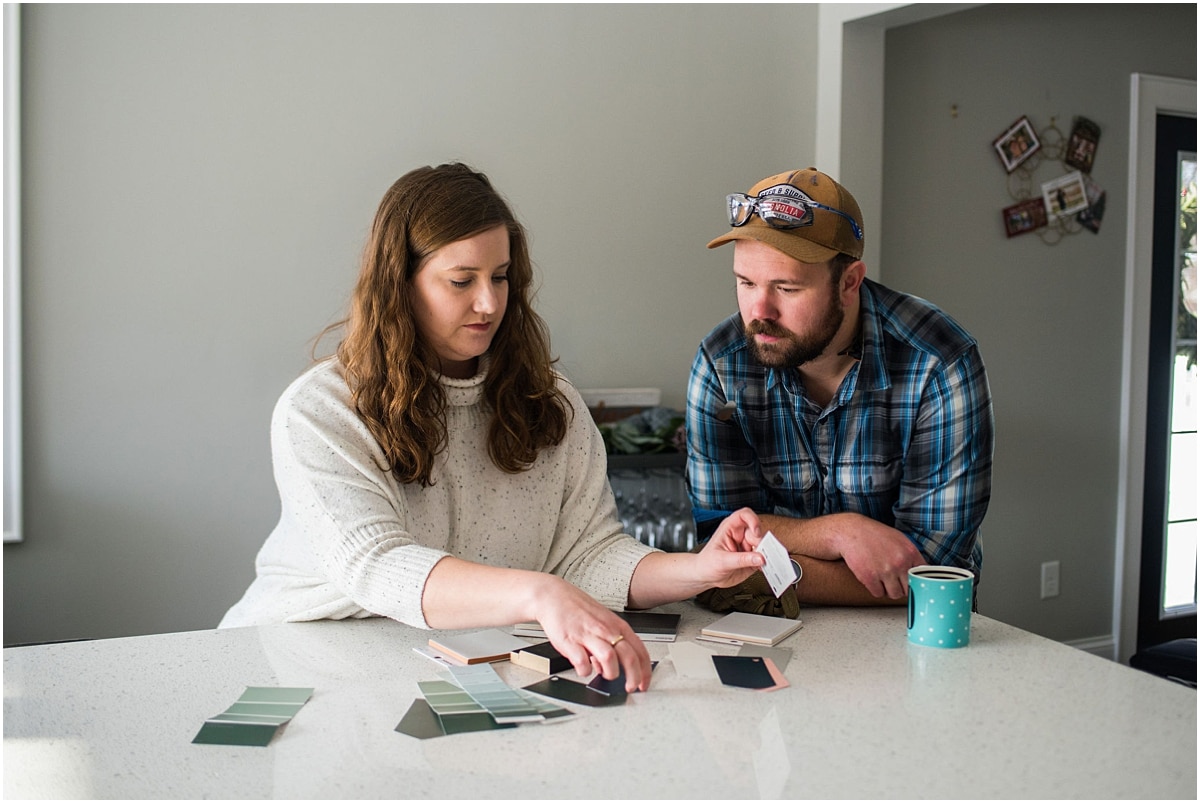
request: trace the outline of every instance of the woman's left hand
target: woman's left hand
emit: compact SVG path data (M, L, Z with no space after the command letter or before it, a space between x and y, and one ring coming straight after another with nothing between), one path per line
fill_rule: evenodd
M765 566L765 557L754 550L762 541L761 525L756 513L745 507L727 517L699 553L678 553L652 552L642 559L635 570L630 586L629 606L633 608L647 608L692 597L713 587L731 587L745 580Z
M754 550L762 541L761 525L756 514L750 508L743 508L733 513L721 522L717 530L698 554L698 579L708 582L708 587L731 587L747 579L765 564L765 557Z

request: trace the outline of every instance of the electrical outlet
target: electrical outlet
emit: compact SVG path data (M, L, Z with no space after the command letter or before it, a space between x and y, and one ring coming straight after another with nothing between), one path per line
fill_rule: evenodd
M1041 564L1041 598L1045 599L1058 596L1060 592L1060 561L1049 561Z

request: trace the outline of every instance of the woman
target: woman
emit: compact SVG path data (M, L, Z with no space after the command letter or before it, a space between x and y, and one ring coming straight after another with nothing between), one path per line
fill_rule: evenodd
M272 458L282 506L281 520L258 554L256 580L221 622L222 627L381 615L418 627L445 629L503 626L535 619L581 675L598 671L611 680L624 668L629 691L648 688L651 667L645 646L611 609L651 607L743 580L760 567L758 520L747 510L731 516L699 554L668 554L652 550L622 532L608 481L603 441L577 391L553 370L545 324L531 307L532 270L523 229L485 176L457 163L413 170L390 187L377 211L337 356L316 364L284 391L272 419Z

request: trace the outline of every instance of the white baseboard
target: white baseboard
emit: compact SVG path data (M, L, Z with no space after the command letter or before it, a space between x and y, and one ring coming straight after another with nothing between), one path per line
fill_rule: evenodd
M1112 635L1062 642L1067 645L1108 660L1116 660L1116 643Z

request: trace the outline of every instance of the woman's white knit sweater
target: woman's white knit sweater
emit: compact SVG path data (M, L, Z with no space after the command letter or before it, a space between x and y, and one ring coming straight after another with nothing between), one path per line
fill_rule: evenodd
M483 372L469 380L441 379L447 398L447 447L437 458L432 485L400 484L388 470L380 447L351 406L349 392L338 362L332 358L308 370L283 393L273 413L271 436L275 478L281 498L281 519L257 555L255 581L219 624L228 627L379 615L427 629L421 603L425 582L434 565L447 555L487 565L552 572L586 591L608 608L624 608L634 567L651 549L622 532L608 478L604 443L577 391L562 377L558 384L575 410L561 444L543 450L530 470L510 475L494 466L487 452L488 411L482 399Z

